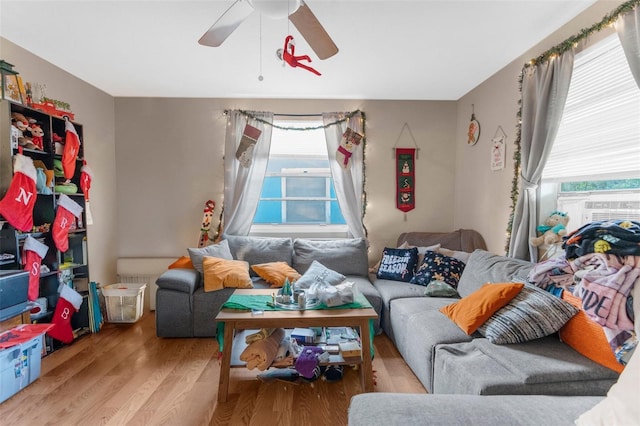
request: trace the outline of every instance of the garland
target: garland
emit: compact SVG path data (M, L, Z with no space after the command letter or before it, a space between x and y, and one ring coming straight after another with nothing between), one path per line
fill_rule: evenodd
M640 4L640 0L630 0L620 5L613 11L602 18L602 20L587 28L582 29L578 34L572 36L555 46L549 49L537 57L532 59L524 65L521 73L518 79L519 90L521 94L525 74L530 67L534 67L539 64L546 63L554 57L562 54L569 50L577 47L579 42L583 41L593 34L613 25L616 20L621 16L631 11ZM511 209L507 225L506 236L505 253L509 251L513 223L515 211L519 194L519 183L521 167L521 136L522 114L522 95L518 102L515 148L513 156L514 164L514 175L512 181L512 187L510 195L511 201Z
M244 110L237 110L240 114L269 126L282 130L304 131L308 131L324 129L345 122L360 113L362 120L362 131L363 135L362 140L363 172L363 185L362 196L363 200L362 211L362 225L365 233L365 237L368 237L368 231L364 223L364 219L366 214L367 201L366 184L366 160L365 156L366 138L366 116L364 112L358 109L344 114L344 118L322 125L305 127L287 127L274 124L256 116L252 112ZM224 205L220 214L220 219L216 236L217 239L221 234L222 222ZM225 115L229 114L229 110L224 110Z

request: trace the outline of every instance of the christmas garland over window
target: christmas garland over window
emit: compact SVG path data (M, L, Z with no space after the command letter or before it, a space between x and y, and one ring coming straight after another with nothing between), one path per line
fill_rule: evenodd
M613 25L619 16L623 15L632 10L640 4L640 0L631 0L622 4L609 14L605 15L602 20L592 25L591 27L583 29L577 34L572 36L555 46L546 51L537 57L532 59L524 65L521 73L518 79L519 90L521 95L524 76L528 69L539 64L547 62L554 57L560 55L569 50L577 47L580 42L586 39L593 34ZM505 253L509 251L514 216L519 193L519 187L521 159L521 136L522 114L522 96L518 102L516 136L515 143L515 148L513 156L514 164L514 174L512 182L512 187L510 196L511 200L511 210L508 221L506 236Z
M362 130L363 136L361 141L362 145L362 158L363 162L362 169L363 174L362 211L362 224L364 229L365 235L368 235L368 231L364 223L364 218L366 214L367 203L366 180L366 117L364 112L358 109L350 112L344 113L344 117L330 123L317 126L299 127L289 127L277 125L255 116L254 114L249 111L243 110L237 110L240 114L277 129L290 131L307 131L323 129L346 122L355 115L360 114L362 119ZM220 217L220 224L222 223L222 216L223 212L221 210ZM221 226L219 225L218 228L218 234L219 234ZM228 115L228 109L223 112Z

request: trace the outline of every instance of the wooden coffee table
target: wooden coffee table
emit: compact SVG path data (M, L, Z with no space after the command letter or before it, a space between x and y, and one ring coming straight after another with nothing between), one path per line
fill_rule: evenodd
M369 320L377 318L377 314L373 308L363 308L361 309L349 309L297 310L285 310L265 311L261 314L255 315L248 311L231 309L222 309L215 320L225 322L223 346L218 395L218 401L223 402L227 400L234 338L237 330L269 328L324 327L338 327L349 326L359 329L363 357L359 358L348 358L348 364L360 364L361 385L363 392L372 392L374 387L372 361L370 353L371 339L369 324ZM270 295L275 291L271 289L238 289L233 293L248 295Z

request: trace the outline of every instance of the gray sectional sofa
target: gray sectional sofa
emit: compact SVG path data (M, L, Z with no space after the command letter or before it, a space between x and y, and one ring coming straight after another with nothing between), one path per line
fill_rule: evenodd
M429 392L437 394L473 394L478 395L531 394L562 395L604 395L618 377L617 373L586 358L559 340L557 334L524 343L503 345L492 344L478 333L469 336L439 310L457 299L426 297L420 286L402 282L376 279L373 283L382 298L382 329L393 341L406 362ZM533 263L496 255L477 248L470 256L460 279L457 289L461 297L467 296L486 283L515 282L524 282ZM414 246L426 246L435 243L432 239L422 239L420 233L413 233L400 238Z
M247 261L251 265L270 262L285 261L302 275L315 259L325 266L346 276L368 300L377 312L381 312L381 298L369 279L368 268L367 242L363 238L325 241L301 239L235 236L226 235L222 238L227 240L230 251L234 259ZM233 287L211 292L204 292L202 275L196 269L168 269L157 279L158 290L156 294L156 332L158 337L215 337L217 325L215 318L222 305L234 291ZM255 288L270 288L269 284L252 272L252 280ZM375 322L376 333L380 330L379 320Z

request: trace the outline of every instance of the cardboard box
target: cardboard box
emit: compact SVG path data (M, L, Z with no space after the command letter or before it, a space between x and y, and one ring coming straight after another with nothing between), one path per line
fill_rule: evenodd
M361 350L359 342L355 341L347 341L345 342L340 342L339 345L341 354L343 358L347 358L360 357L361 355Z

